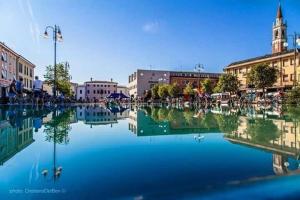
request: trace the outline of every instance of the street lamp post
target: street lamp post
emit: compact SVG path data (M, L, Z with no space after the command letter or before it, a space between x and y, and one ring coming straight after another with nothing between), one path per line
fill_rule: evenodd
M55 98L57 94L56 92L57 88L56 78L57 80L56 63L56 50L57 42L62 42L63 38L61 32L60 27L56 25L52 26L47 26L44 33L44 37L47 38L48 38L48 30L51 29L52 29L53 33L54 49L54 77L53 94Z
M294 55L294 73L293 86L295 87L297 84L297 77L296 62L298 50L298 46L300 46L300 34L299 34L295 32L293 35L288 35L288 37L291 37L293 41ZM284 44L285 47L288 47L288 43L286 41Z

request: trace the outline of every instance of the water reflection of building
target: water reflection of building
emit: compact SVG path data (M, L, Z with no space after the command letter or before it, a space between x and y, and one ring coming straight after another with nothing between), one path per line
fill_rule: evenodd
M154 108L149 108L144 110L131 110L129 113L129 130L138 136L178 135L183 134L216 133L220 132L218 125L214 123L205 124L202 119L194 116L196 112L192 111L186 112L176 109Z
M247 131L249 127L249 119L243 116L239 116L239 124L238 129L234 132L230 133L226 133L225 138L233 142L239 141L238 142L257 147L278 152L278 153L282 153L293 156L297 156L300 151L300 136L299 129L295 127L295 123L281 119L266 119L271 121L278 129L278 136L272 140L263 143L259 141L253 141L251 134ZM268 134L268 130L266 130L265 134ZM298 130L298 132L295 131Z
M118 123L118 120L124 119L128 117L128 113L130 112L125 109L118 108L117 110L113 110L108 108L97 106L82 106L76 108L76 112L77 120L82 121L86 124L91 125L102 125L113 124Z
M273 153L272 162L273 160L273 170L275 174L279 175L286 174L297 169L298 169L298 164L294 164L294 169L291 165L292 161L298 163L300 152L300 137L299 126L295 123L286 119L262 119L267 121L276 127L277 133L274 133L274 128L272 133L266 125L260 126L265 128L263 137L269 138L269 140L261 137L256 136L252 136L249 132L250 126L249 124L252 119L243 116L239 116L239 124L237 130L230 133L225 133L224 138L233 143L236 144L244 145L259 149ZM256 129L258 135L261 130L262 130ZM272 135L273 134L273 138L267 135ZM256 122L255 121L257 127L257 120ZM258 137L258 139L253 137Z
M10 123L9 122L5 120L0 122L0 163L2 166L5 162L24 149L34 142L33 135L33 127L32 120L31 118L27 118L22 120L22 124L18 128L16 127L12 127Z

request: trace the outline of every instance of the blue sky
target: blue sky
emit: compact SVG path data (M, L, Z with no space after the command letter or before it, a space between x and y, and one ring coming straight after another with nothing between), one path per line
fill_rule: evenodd
M275 19L278 4L278 0L8 0L0 0L0 22L1 26L0 33L0 40L30 60L37 65L36 74L42 76L45 70L45 66L53 63L53 44L51 39L46 40L41 36L44 31L45 26L57 24L61 27L64 39L63 43L58 44L58 61L69 61L74 82L81 83L92 78L100 80L108 80L112 78L122 84L126 84L128 80L128 75L138 68L154 69L193 70L196 63L203 63L207 72L219 72L228 64L234 61L264 54L271 52L271 44L272 24ZM288 32L300 31L300 0L282 0L282 4L284 16L288 23Z

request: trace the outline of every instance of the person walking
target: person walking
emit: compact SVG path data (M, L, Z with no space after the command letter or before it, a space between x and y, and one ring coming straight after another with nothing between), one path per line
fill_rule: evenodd
M23 100L23 92L24 88L23 79L21 76L19 79L20 80L16 82L16 88L17 96L19 103Z
M16 81L14 78L9 87L8 98L9 96L9 103L11 106L14 102L14 98L15 99L17 93L16 88Z
M33 88L34 96L36 103L37 106L40 98L41 98L42 102L43 105L42 89L43 91L43 83L41 80L40 81L38 76L35 76L35 79L33 84Z

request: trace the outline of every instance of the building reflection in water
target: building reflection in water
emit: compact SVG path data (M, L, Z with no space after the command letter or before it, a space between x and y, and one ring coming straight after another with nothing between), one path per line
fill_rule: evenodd
M151 136L164 135L187 134L223 133L225 139L234 144L241 145L250 148L255 148L272 153L273 166L273 170L276 175L281 175L291 173L298 173L300 148L300 129L298 121L300 122L300 111L293 114L290 109L285 115L280 111L274 110L264 111L252 109L222 109L202 110L165 108L146 107L139 109L132 109L129 113L129 130L138 136ZM294 119L297 115L299 119Z
M34 142L33 135L33 123L32 119L28 117L31 114L23 111L25 110L18 109L11 107L7 108L0 108L1 115L0 124L0 164L2 165L8 160Z
M76 112L77 120L79 121L83 121L85 124L90 125L91 128L96 125L111 125L112 128L113 124L119 123L118 122L118 120L127 119L129 114L129 110L126 108L120 107L108 108L96 105L94 106L79 106L76 108Z
M0 108L0 161L1 165L34 142L33 133L43 126L46 141L53 143L53 166L47 166L49 174L50 168L54 169L53 174L61 174L56 171L62 166L57 165L56 156L57 153L56 144L68 144L70 140L68 133L71 131L71 124L80 121L92 127L96 125L113 125L124 119L128 120L129 130L139 137L163 135L173 135L194 134L192 135L215 133L223 133L223 138L236 145L242 145L248 148L253 148L258 149L272 153L273 167L274 173L278 175L293 173L298 173L300 149L300 129L299 125L300 119L300 110L294 109L287 110L286 113L273 111L263 111L252 109L207 109L197 110L189 108L183 108L179 109L146 107L137 109L128 109L120 107L108 108L97 106L77 106L79 107L59 108L54 109L48 108L40 108L36 109L19 107L4 107Z

